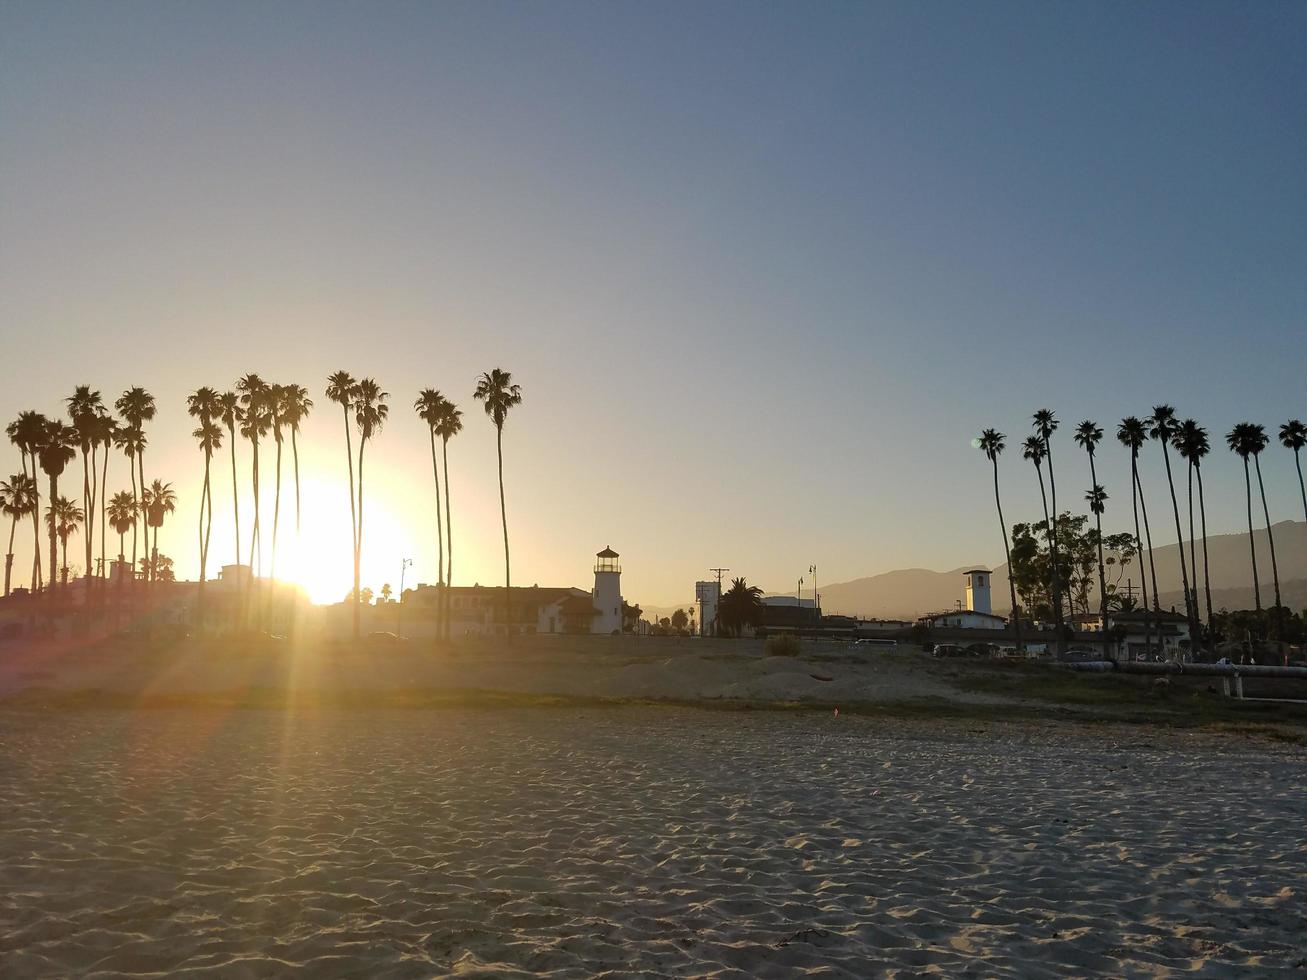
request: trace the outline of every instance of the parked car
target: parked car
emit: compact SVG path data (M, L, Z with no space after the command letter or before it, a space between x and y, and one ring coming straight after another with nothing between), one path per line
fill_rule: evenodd
M961 658L969 655L958 644L936 644L933 650L933 656L939 658Z

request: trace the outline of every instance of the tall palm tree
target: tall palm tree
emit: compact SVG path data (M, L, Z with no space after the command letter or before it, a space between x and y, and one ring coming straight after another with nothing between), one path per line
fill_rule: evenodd
M505 560L505 621L506 631L510 636L512 631L509 541L506 519L506 509L503 478L502 435L503 427L510 409L522 402L520 385L512 383L510 372L496 368L480 376L474 395L475 399L483 401L486 413L491 419L496 429L499 484Z
M119 426L115 435L115 444L122 450L128 461L131 480L131 491L135 509L140 512L140 503L135 462L137 455L145 450L146 439L141 429L129 424ZM137 566L137 527L135 521L132 526L133 541L132 562L132 572L134 577Z
M328 399L342 407L346 439L346 452L349 477L349 496L351 519L351 527L352 555L358 551L358 526L351 440L351 415L357 382L348 372L341 370L329 376L325 394ZM358 599L358 583L356 579L353 596L353 602L357 607ZM357 634L358 609L354 610L355 632Z
M279 522L282 454L283 438L282 427L284 423L282 413L287 397L286 387L275 383L268 386L267 403L271 429L275 445L275 477L273 526L270 571L270 578L275 581Z
M1132 416L1122 419L1117 432L1117 440L1131 451L1132 510L1134 518L1136 551L1143 556L1143 541L1140 536L1140 514L1143 503L1142 485L1138 473L1138 460L1140 451L1147 438L1146 427L1140 419ZM1151 658L1151 616L1149 607L1147 581L1149 577L1144 574L1141 557L1141 596L1145 635L1145 655ZM1152 575L1154 602L1157 598L1156 579L1151 546L1151 539L1149 535L1148 559ZM1145 525L1146 527L1146 509L1144 509Z
M14 554L14 539L19 521L26 516L35 505L35 481L25 473L11 475L8 481L0 482L0 512L11 518L11 527L5 559L4 596L9 597L11 590L11 579Z
M441 417L436 426L436 434L442 439L442 464L445 488L445 517L446 525L444 538L447 560L445 577L447 586L443 599L444 610L441 619L445 639L450 635L449 613L451 608L450 593L452 586L452 547L451 496L448 469L448 457L447 450L449 439L458 434L463 428L462 413L452 402L446 400L442 409Z
M33 481L34 490L32 508L29 513L32 517L33 535L33 564L30 590L34 593L42 588L41 552L39 464L38 455L48 420L43 414L31 410L22 412L6 429L11 442L20 449L24 476L29 474Z
M1009 538L1002 510L997 462L998 456L1005 450L1005 436L992 428L984 430L976 443L992 464L995 498L1005 550L1005 559L1007 563L1011 605L1017 651L1024 651L1020 620L1020 611L1016 596L1015 579L1011 564Z
M154 544L150 557L151 574L152 578L159 567L159 560L157 544L158 531L162 526L167 515L175 512L177 497L170 484L155 479L149 488L144 491L143 496L144 509L147 523L155 529Z
M1024 441L1022 449L1023 458L1031 462L1036 470L1040 488L1044 519L1044 533L1050 549L1050 562L1049 579L1046 584L1051 607L1055 608L1055 622L1061 623L1060 607L1061 597L1060 591L1056 586L1056 553L1053 549L1051 523L1049 516L1047 495L1043 477L1042 465L1046 457L1046 446L1039 436L1030 436Z
M738 637L746 625L756 625L760 621L763 607L761 590L756 586L748 586L745 578L734 578L730 589L723 593L718 602L717 609L718 620L724 633Z
M1059 423L1053 410L1044 408L1036 411L1032 417L1033 427L1043 441L1048 468L1050 497L1052 510L1051 541L1053 560L1052 565L1054 572L1054 587L1058 592L1058 602L1054 605L1055 621L1059 636L1059 651L1064 646L1061 595L1062 584L1061 576L1060 547L1058 537L1059 512L1057 502L1056 487L1051 446L1051 435L1059 428ZM1073 611L1074 605L1070 590L1070 580L1065 583L1067 591L1067 612Z
M111 449L116 445L117 422L104 410L97 413L95 432L95 440L101 454L101 472L97 493L100 510L100 548L99 573L103 585L108 577L106 532L107 518L107 472Z
M294 472L296 513L296 533L299 534L301 505L297 438L302 422L308 417L314 403L308 396L308 391L305 387L295 384L283 385L283 402L281 410L282 422L290 428Z
M1275 546L1262 475L1260 471L1260 453L1270 442L1263 426L1254 423L1249 430L1249 444L1259 485L1259 490L1262 502L1272 566L1275 606L1278 610L1282 605Z
M354 593L359 596L364 509L364 455L367 442L380 431L388 417L389 408L387 401L389 394L381 389L374 379L366 378L358 382L354 394L355 420L358 428L360 440L357 471L358 498L354 560ZM359 604L357 600L353 604L353 626L355 639L359 634Z
M76 458L77 431L57 420L47 420L38 454L41 469L49 477L49 500L57 503L59 499L58 480L69 462ZM57 551L57 530L54 522L49 523L49 583L52 591L56 582L58 558Z
M250 584L254 583L257 574L261 574L260 503L259 440L268 433L271 423L268 407L269 385L256 374L251 373L241 378L237 384L244 416L241 435L250 440L252 447L252 484L254 503L254 514L250 547L251 567Z
M121 491L114 494L107 507L107 517L120 539L118 561L120 567L125 566L125 545L124 538L127 531L135 528L138 513L135 492ZM120 578L119 586L121 589L124 578Z
M60 496L47 508L46 517L52 537L59 540L62 551L62 566L60 570L61 587L67 588L69 570L67 558L67 548L68 540L85 518L85 511L66 497Z
M218 419L227 430L229 441L233 496L236 560L238 575L241 562L239 513L239 497L236 455L236 434L238 425L243 428L244 412L240 404L239 396L233 391L227 391L218 397Z
M1105 492L1098 494L1102 489L1096 478L1096 449L1104 434L1102 428L1091 420L1083 420L1077 428L1074 438L1077 444L1087 452L1091 471L1091 484L1093 488L1086 497L1095 516L1097 535L1098 581L1100 604L1100 613L1105 649L1107 644L1107 594L1103 553L1101 518L1107 496ZM1095 503L1099 509L1094 509Z
M143 491L146 485L143 463L144 452L146 441L143 435L144 423L153 419L156 413L154 397L141 387L133 387L125 391L115 402L115 407L126 426L142 433L135 454L140 486ZM148 526L144 529L146 554L150 551Z
M1239 456L1243 462L1245 474L1246 506L1255 602L1255 608L1259 613L1262 608L1260 594L1260 589L1252 514L1251 484L1248 460L1255 450L1256 440L1255 427L1250 423L1243 422L1235 425L1226 436L1227 447Z
M78 444L81 452L83 467L83 512L85 516L84 548L85 552L85 577L90 580L93 570L93 552L96 499L95 458L94 454L98 444L99 418L104 408L101 393L87 385L78 385L72 395L65 400L69 417L78 434Z
M1149 436L1161 444L1172 504L1177 540L1177 552L1180 564L1183 594L1185 599L1186 615L1191 642L1197 642L1198 634L1195 595L1190 589L1188 564L1185 557L1184 542L1168 449L1175 436L1179 424L1175 417L1175 410L1171 406L1163 404L1154 407L1150 419Z
M436 427L443 417L446 400L438 390L429 388L421 391L413 406L416 413L428 426L431 458L435 485L436 523L438 542L438 582L441 590L439 594L443 598L445 582L445 548L442 522L441 483L436 447Z
M1303 504L1305 520L1307 520L1307 487L1304 482L1300 459L1300 452L1307 443L1307 426L1301 420L1291 419L1280 427L1279 438L1283 446L1293 451Z
M1189 466L1189 510L1191 549L1190 565L1194 569L1195 603L1197 607L1197 568L1194 550L1193 509L1193 483L1197 482L1203 557L1203 576L1207 625L1210 631L1213 620L1210 575L1205 517L1205 504L1201 465L1201 461L1210 451L1210 441L1207 431L1192 419L1186 419L1179 427L1175 446Z
M203 386L187 397L188 414L197 419L200 425L191 433L197 441L204 457L204 472L199 512L199 524L198 533L200 553L199 604L202 610L204 585L206 578L208 548L212 524L212 509L211 466L213 452L221 447L222 429L214 422L221 412L220 397L214 388Z

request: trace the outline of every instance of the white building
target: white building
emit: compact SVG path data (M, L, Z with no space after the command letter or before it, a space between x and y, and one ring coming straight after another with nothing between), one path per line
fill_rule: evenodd
M944 612L922 617L919 622L929 627L1001 630L1006 626L1006 618L989 613L963 609L950 612Z
M992 613L990 584L992 576L990 571L986 569L972 569L963 573L966 579L965 594L965 610L988 615Z
M620 572L619 555L608 546L597 554L594 571L595 581L592 597L597 614L593 619L591 632L603 635L622 632L622 599L620 585Z
M716 626L717 608L721 593L721 583L711 579L710 581L699 581L695 583L696 599L700 606L699 629L700 635L714 635Z

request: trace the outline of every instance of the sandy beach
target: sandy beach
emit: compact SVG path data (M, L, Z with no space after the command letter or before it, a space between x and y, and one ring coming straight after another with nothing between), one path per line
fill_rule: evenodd
M0 806L6 821L0 864L0 974L7 976L129 975L334 976L526 975L900 976L1235 975L1301 975L1306 966L1307 756L1301 747L1242 737L1116 727L881 720L812 712L719 712L667 707L499 709L8 711L0 713Z

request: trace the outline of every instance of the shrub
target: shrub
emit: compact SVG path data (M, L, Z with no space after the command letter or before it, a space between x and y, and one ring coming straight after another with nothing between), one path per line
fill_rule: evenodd
M801 642L796 636L788 634L782 634L770 637L765 641L764 650L769 656L796 657L801 653Z

